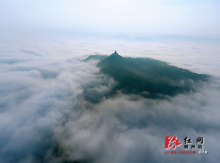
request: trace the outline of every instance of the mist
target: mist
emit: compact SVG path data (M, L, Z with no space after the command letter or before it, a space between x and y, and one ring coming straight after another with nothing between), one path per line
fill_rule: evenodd
M0 161L5 163L14 162L23 163L36 162L88 162L101 163L116 162L120 163L127 162L169 162L218 162L220 158L217 151L219 151L218 138L220 133L219 120L219 100L220 94L219 65L219 48L218 43L214 44L201 42L188 42L184 41L174 42L169 41L165 42L153 41L148 42L117 40L110 39L106 40L89 37L68 37L36 36L34 37L8 37L0 40L0 145ZM85 58L93 54L109 55L116 49L120 55L132 57L149 57L167 62L171 65L187 69L194 72L213 76L209 82L197 87L195 93L182 94L166 99L147 99L137 95L129 95L118 92L116 96L108 98L104 96L119 83L107 75L99 73L96 60L85 62ZM205 139L204 149L209 151L208 155L164 155L164 137L169 135L177 135L179 140L183 141L186 136L193 138L201 136ZM100 101L93 103L86 99L94 97L100 97ZM183 145L179 148L183 150Z

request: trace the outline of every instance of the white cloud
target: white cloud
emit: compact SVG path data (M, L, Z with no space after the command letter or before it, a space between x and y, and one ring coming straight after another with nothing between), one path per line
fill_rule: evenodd
M88 39L84 40L80 38L74 40L61 38L56 39L35 37L29 40L9 41L1 41L0 60L0 156L0 162L60 162L64 160L83 160L97 163L120 162L161 162L177 161L182 162L219 162L218 149L216 142L219 136L219 99L220 93L219 80L219 64L218 60L219 46L212 44L175 42L175 43L148 42L141 43L123 41L123 46L117 46L121 41L98 40ZM111 79L97 73L99 69L95 67L95 62L82 62L85 57L97 51L102 54L110 54L114 46L122 56L150 57L167 61L171 64L202 73L207 73L215 77L210 83L198 88L196 93L185 95L181 94L168 100L150 100L135 96L124 95L120 93L114 98L108 98L103 97L99 103L91 103L83 99L87 89L96 95L102 95L110 90L116 83ZM204 146L210 153L206 156L169 156L164 155L164 137L173 134L177 135L180 141L186 136L194 138L202 135L205 140ZM26 51L36 54L41 55L34 55Z

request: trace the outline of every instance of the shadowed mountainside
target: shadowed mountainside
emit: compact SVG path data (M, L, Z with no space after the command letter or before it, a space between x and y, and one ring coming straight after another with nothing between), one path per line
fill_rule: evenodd
M97 65L100 69L101 72L110 76L115 79L119 84L113 89L109 95L114 95L120 89L123 93L130 94L132 93L140 95L147 98L159 98L167 96L174 96L180 93L186 93L195 90L195 86L202 82L208 81L209 77L208 75L194 73L188 70L169 65L165 62L160 61L149 58L138 58L122 57L116 51L108 57L104 56L101 60ZM93 57L89 56L86 60L87 61ZM100 59L102 57L94 57Z

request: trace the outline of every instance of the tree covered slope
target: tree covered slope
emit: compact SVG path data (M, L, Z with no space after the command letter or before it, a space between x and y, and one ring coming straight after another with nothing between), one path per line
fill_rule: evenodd
M180 93L186 93L194 90L196 85L202 82L208 81L209 77L208 75L194 73L188 70L169 65L165 62L160 61L149 58L138 58L122 57L115 51L113 54L107 57L105 56L97 65L100 69L101 72L110 76L115 79L119 84L113 89L111 93L112 95L118 91L116 90L120 90L124 93L130 94L132 93L141 95L148 98L158 98L166 96L164 95L172 96L176 95ZM96 58L101 58L100 56Z

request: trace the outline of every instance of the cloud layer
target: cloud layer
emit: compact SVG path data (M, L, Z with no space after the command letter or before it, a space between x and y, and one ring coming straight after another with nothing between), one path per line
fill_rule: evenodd
M2 41L0 53L0 149L0 161L5 163L14 162L55 162L70 161L104 163L114 162L118 163L133 162L172 162L219 162L218 152L220 148L217 143L220 132L219 122L220 88L218 72L218 65L216 58L207 56L210 46L190 45L167 44L167 51L160 50L165 44L161 43L148 44L142 47L143 44L132 44L124 42L125 46L120 46L119 53L129 56L141 56L145 54L156 59L162 59L166 61L173 57L172 64L191 69L202 73L206 72L214 76L211 82L197 88L197 93L182 94L165 100L150 100L134 95L126 95L118 92L117 96L110 98L103 96L117 84L113 79L98 73L99 69L95 66L96 62L84 62L85 55L89 55L99 51L104 54L109 50L109 45L116 48L119 42L112 42L105 47L102 42L92 40L93 42L78 40L74 41L68 40L42 40L16 42L10 41ZM209 155L164 155L164 137L176 134L181 142L187 136L193 139L200 136L204 137L205 141L204 148L209 151ZM91 104L91 99L98 96L103 98ZM213 56L217 56L218 48L213 48ZM202 55L194 51L199 49L203 51ZM174 55L178 51L171 48L180 48L180 52ZM207 62L213 62L212 66ZM179 149L183 149L182 145Z

